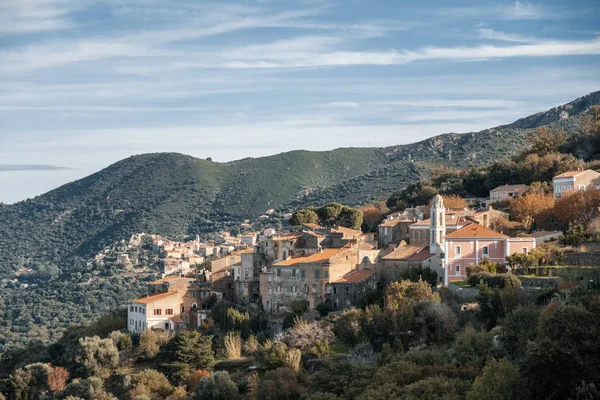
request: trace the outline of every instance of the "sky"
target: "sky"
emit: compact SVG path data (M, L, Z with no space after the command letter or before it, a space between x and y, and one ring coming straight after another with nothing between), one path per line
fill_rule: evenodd
M11 203L46 192L58 186L83 177L130 155L153 152L178 152L222 162L247 157L259 157L296 149L325 150L341 147L364 147L406 144L446 132L472 132L502 124L573 100L600 88L600 3L596 0L521 2L460 1L306 0L205 1L198 0L0 0L0 202Z

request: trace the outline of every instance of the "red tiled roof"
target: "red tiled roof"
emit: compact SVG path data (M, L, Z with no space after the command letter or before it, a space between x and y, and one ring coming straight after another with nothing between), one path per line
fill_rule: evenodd
M167 276L163 278L149 283L151 285L163 284L163 283L181 280L191 281L195 279L192 278L188 278L179 276Z
M164 292L160 293L157 293L143 297L140 298L132 301L136 303L146 304L151 303L155 301L163 299L171 296L177 294L177 292Z
M350 273L337 280L331 283L359 283L364 281L373 276L376 272L372 270L359 270Z
M404 222L401 220L387 220L378 225L380 227L389 227L394 226L401 222Z
M405 245L399 247L392 252L387 255L383 257L383 260L405 260L410 257L424 250L424 247L420 246L409 245Z
M503 234L474 223L472 223L454 232L450 233L445 236L446 239L459 238L508 238L509 236Z
M590 171L595 172L591 170L579 170L577 171L568 171L558 175L553 177L553 179L557 179L564 178L574 177L585 172L586 172Z
M300 264L313 263L318 263L329 260L330 258L342 253L350 249L350 247L346 247L342 248L330 248L324 249L320 252L311 255L294 257L281 261L273 266L292 266Z

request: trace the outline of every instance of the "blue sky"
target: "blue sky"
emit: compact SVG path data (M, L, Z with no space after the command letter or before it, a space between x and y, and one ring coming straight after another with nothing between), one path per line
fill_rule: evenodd
M268 0L216 2L177 0L4 0L0 1L0 201L12 202L36 195L93 172L129 155L150 152L174 151L219 161L268 155L299 148L321 150L352 146L380 146L409 143L442 133L476 131L538 112L600 89L600 4L596 1L501 2ZM30 165L46 165L67 168L41 170Z

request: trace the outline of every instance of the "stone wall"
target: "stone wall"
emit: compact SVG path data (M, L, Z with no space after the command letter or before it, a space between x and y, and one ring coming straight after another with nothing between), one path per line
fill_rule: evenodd
M457 285L450 283L448 286L448 288L453 294L455 300L459 302L475 302L476 298L479 293L479 289L474 287L472 288L463 288Z
M564 264L571 265L600 266L600 252L594 252L592 253L565 253L562 261Z

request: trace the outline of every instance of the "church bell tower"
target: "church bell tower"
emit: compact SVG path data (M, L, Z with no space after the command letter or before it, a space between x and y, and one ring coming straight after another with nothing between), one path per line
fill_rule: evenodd
M443 203L443 199L441 195L436 195L433 200L432 208L430 210L431 215L430 222L430 253L434 254L438 254L443 251L443 239L446 233L446 227L445 208Z

